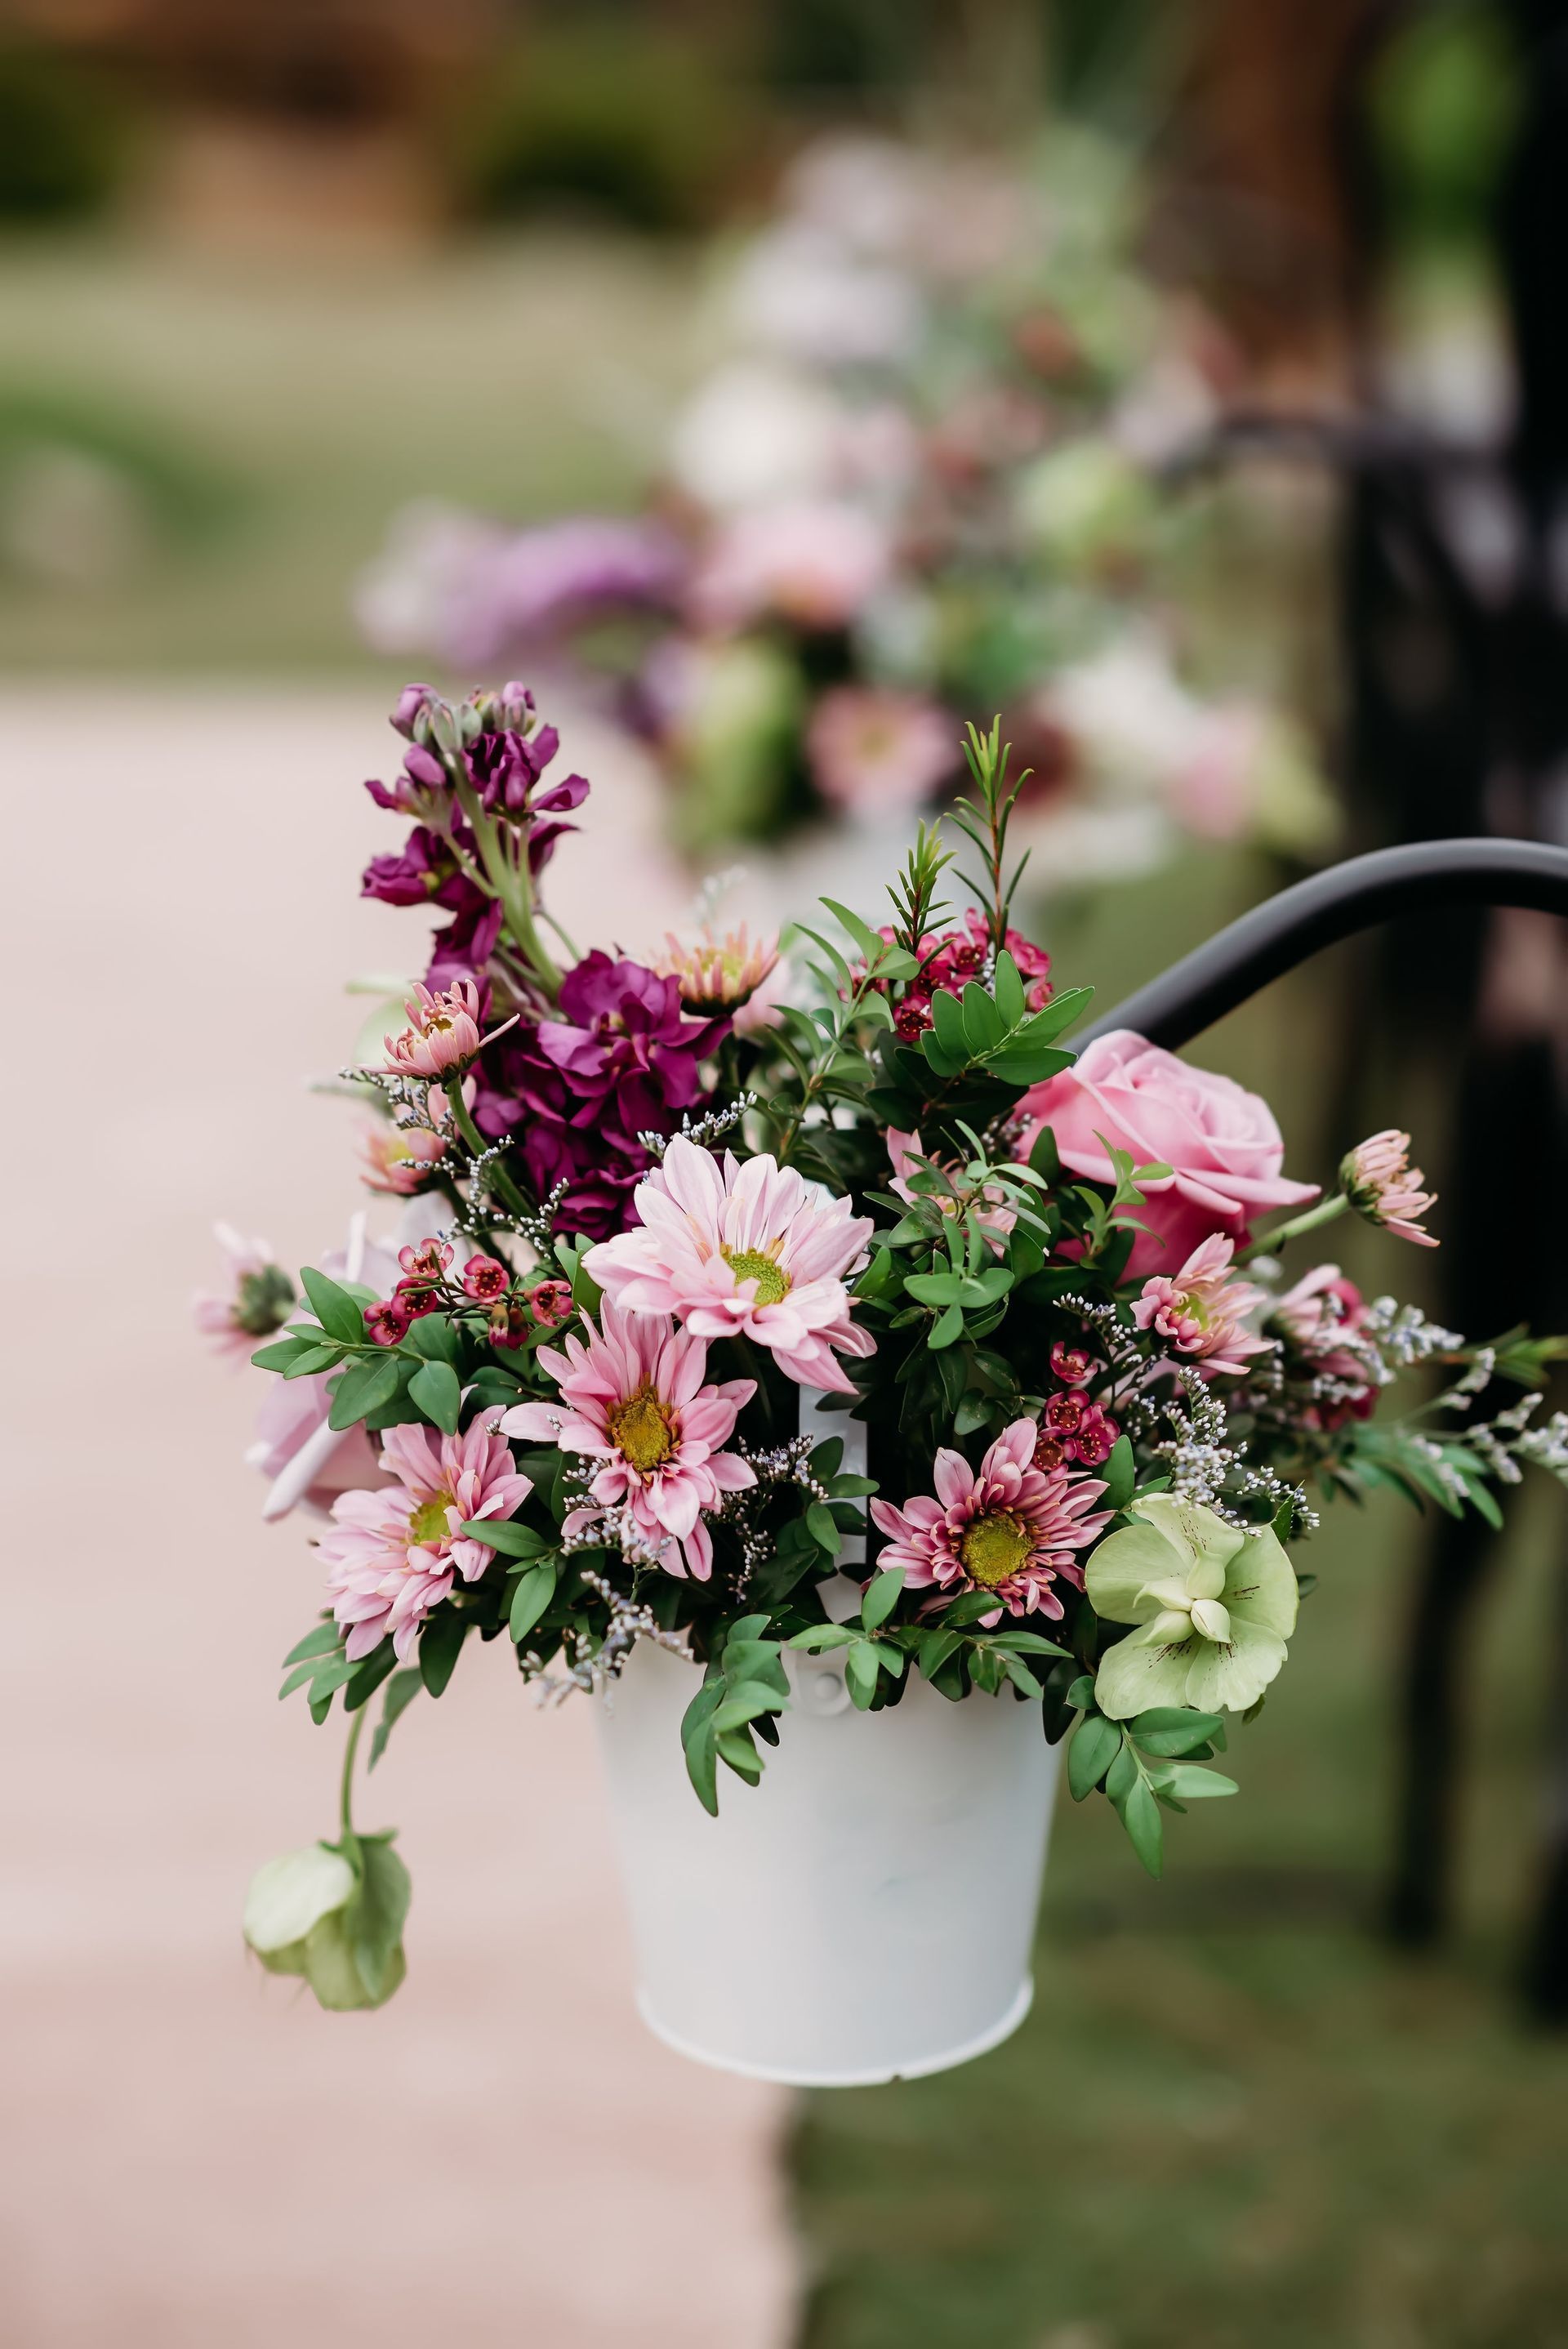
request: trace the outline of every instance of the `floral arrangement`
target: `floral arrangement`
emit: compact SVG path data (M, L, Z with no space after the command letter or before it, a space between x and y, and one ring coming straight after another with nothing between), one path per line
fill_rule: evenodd
M525 530L428 502L407 510L358 592L361 623L377 649L474 669L572 645L655 751L676 792L680 832L696 851L817 827L876 829L942 805L963 777L956 710L998 708L1032 772L1017 821L1042 846L1037 878L1059 887L1157 868L1185 838L1250 839L1291 854L1320 847L1330 828L1328 802L1303 737L1234 663L1235 616L1226 616L1222 656L1192 623L1203 534L1196 500L1162 485L1162 463L1212 424L1233 364L1215 324L1156 287L1136 258L1142 211L1127 154L1059 124L1027 161L924 150L889 140L830 139L797 160L775 215L732 256L714 336L718 355L674 422L648 513L635 520L580 516Z
M336 2008L378 2004L401 1979L408 1878L388 1837L353 1826L355 1753L378 1691L370 1767L410 1702L442 1696L466 1644L494 1648L543 1702L613 1686L638 1640L655 1640L703 1668L682 1732L695 1800L717 1810L722 1776L754 1784L789 1725L790 1651L837 1650L856 1706L896 1707L918 1676L949 1700L1037 1705L1079 1799L1102 1789L1148 1869L1159 1873L1165 1815L1235 1787L1209 1764L1283 1669L1307 1582L1295 1563L1326 1496L1385 1490L1490 1517L1527 1460L1568 1475L1568 1421L1533 1419L1555 1339L1472 1343L1387 1297L1367 1300L1331 1261L1285 1275L1282 1257L1347 1212L1423 1246L1431 1201L1401 1133L1378 1133L1348 1154L1327 1190L1285 1175L1280 1131L1262 1099L1123 1031L1066 1041L1088 1000L1013 928L1015 782L996 729L965 744L972 787L954 812L974 902L961 919L941 900L955 870L937 834L920 829L880 920L827 900L799 1001L759 1001L779 950L739 936L675 941L656 962L565 945L542 905L542 873L586 782L545 781L555 740L521 687L451 706L416 686L397 704L404 769L376 800L415 822L398 861L449 915L399 1031L351 1080L378 1114L366 1179L403 1202L401 1245L352 1244L293 1282L261 1247L227 1233L230 1286L198 1307L202 1330L276 1378L256 1455L272 1482L268 1510L315 1506L325 1604L284 1663L314 1721L349 1717L340 1835L262 1868L245 1913L251 1948ZM1444 1381L1405 1417L1382 1413L1386 1392L1431 1364ZM849 1473L831 1413L865 1433L870 1474ZM1500 1379L1521 1396L1484 1416L1477 1400Z

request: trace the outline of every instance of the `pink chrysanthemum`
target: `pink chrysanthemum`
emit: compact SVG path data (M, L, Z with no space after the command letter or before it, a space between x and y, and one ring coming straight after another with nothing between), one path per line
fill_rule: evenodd
M1231 1274L1234 1243L1228 1235L1213 1234L1194 1249L1176 1275L1149 1278L1132 1310L1138 1325L1168 1339L1178 1351L1193 1359L1207 1372L1240 1372L1268 1343L1244 1327L1243 1316L1264 1300L1264 1292Z
M877 1562L882 1570L903 1567L908 1588L935 1587L947 1599L975 1588L997 1598L1000 1611L1061 1618L1064 1607L1053 1586L1059 1578L1080 1588L1084 1573L1076 1553L1087 1547L1109 1522L1111 1512L1092 1507L1105 1487L1102 1480L1073 1474L1064 1466L1042 1471L1032 1464L1040 1428L1033 1418L1014 1422L988 1448L976 1472L956 1450L940 1449L934 1465L934 1497L915 1496L900 1507L875 1498L869 1504L874 1525L890 1537Z
M247 1360L273 1331L284 1325L294 1302L294 1284L273 1260L266 1241L247 1238L225 1223L213 1226L225 1263L225 1287L222 1292L199 1291L191 1299L194 1327L212 1342L216 1351L240 1361Z
M439 1435L423 1425L398 1425L386 1433L381 1464L400 1480L394 1485L342 1494L333 1506L334 1527L319 1545L338 1624L349 1627L346 1651L350 1660L366 1655L390 1632L399 1661L407 1661L419 1629L433 1607L449 1596L456 1575L471 1583L483 1573L496 1553L490 1547L458 1531L466 1521L511 1517L532 1491L531 1480L517 1472L505 1439L477 1422L459 1436Z
M847 1198L830 1198L765 1154L740 1164L727 1152L722 1163L683 1137L667 1146L662 1165L639 1183L633 1199L641 1225L590 1249L585 1268L613 1302L634 1313L677 1315L696 1336L708 1340L743 1334L769 1348L787 1374L800 1383L845 1393L854 1390L834 1355L870 1356L875 1341L853 1321L847 1279L864 1261L872 1221L855 1217Z
M483 1037L480 1029L481 998L473 979L460 977L446 990L436 992L419 982L403 1007L411 1024L400 1036L384 1038L387 1071L410 1079L443 1080L465 1070L479 1053L482 1043L491 1042L516 1023L516 1015Z
M1423 1247L1439 1245L1435 1237L1421 1227L1418 1219L1436 1204L1437 1195L1425 1192L1423 1172L1409 1165L1410 1135L1389 1128L1360 1143L1342 1162L1340 1181L1350 1205L1367 1220Z
M361 1130L362 1178L371 1190L396 1196L410 1196L418 1192L446 1152L447 1143L434 1133L418 1128L401 1128L378 1122Z
M658 1553L665 1572L707 1580L713 1568L712 1542L702 1513L718 1506L723 1495L755 1484L754 1471L736 1454L724 1451L738 1413L756 1392L752 1380L704 1386L707 1348L699 1339L676 1329L668 1318L624 1312L606 1297L599 1330L588 1322L586 1341L569 1334L562 1350L542 1347L538 1361L560 1384L561 1403L537 1402L515 1406L499 1423L504 1433L603 1461L588 1488L595 1506L576 1507L564 1521L566 1535L587 1529L610 1511L624 1511L639 1541Z

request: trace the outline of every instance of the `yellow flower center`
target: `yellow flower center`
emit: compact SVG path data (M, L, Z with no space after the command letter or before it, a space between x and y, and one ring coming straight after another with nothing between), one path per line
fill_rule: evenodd
M669 1413L650 1387L645 1386L610 1412L608 1423L610 1434L624 1458L642 1474L646 1475L666 1461L674 1448Z
M721 1253L735 1273L738 1281L754 1280L757 1284L756 1302L760 1306L776 1304L783 1299L792 1286L790 1277L783 1271L772 1256L758 1250L733 1251L725 1247Z
M960 1557L972 1581L986 1589L995 1588L1026 1564L1032 1547L1031 1539L1021 1520L1010 1511L996 1511L975 1519L965 1531L960 1545Z
M449 1533L448 1511L452 1503L452 1495L443 1491L420 1505L411 1515L409 1522L409 1537L413 1544L434 1545L446 1538Z

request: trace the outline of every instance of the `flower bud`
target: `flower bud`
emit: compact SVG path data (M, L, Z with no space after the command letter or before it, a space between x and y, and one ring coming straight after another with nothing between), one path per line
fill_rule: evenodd
M341 1854L320 1841L265 1862L253 1877L246 1898L242 1928L246 1942L270 1971L289 1974L303 1970L295 1961L307 1936L321 1919L342 1908L354 1893L356 1882L352 1867Z
M306 1980L322 2007L335 2011L365 2010L384 2003L402 1982L407 1970L400 1932L407 1905L408 1876L384 1836L349 1840L345 1849L320 1842L271 1860L255 1872L247 1894L242 1930L247 1944L270 1972Z
M393 729L408 740L415 740L418 727L428 707L439 698L428 684L415 682L405 686L399 695L390 719Z

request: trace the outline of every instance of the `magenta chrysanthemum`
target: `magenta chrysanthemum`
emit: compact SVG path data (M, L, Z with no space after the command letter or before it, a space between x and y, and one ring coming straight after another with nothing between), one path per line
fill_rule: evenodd
M872 1338L853 1321L847 1279L864 1260L872 1222L854 1216L849 1199L829 1197L765 1154L740 1164L727 1152L722 1162L682 1137L670 1142L661 1166L638 1184L634 1203L641 1226L592 1248L585 1261L590 1275L614 1302L632 1312L677 1315L696 1336L710 1340L743 1334L769 1348L791 1379L829 1391L853 1392L836 1354L864 1358L875 1351Z
M756 1391L748 1379L705 1386L707 1347L698 1338L675 1329L668 1318L625 1313L606 1298L599 1330L588 1323L586 1342L569 1334L562 1350L542 1347L538 1362L560 1385L561 1403L526 1403L510 1410L499 1423L504 1433L603 1461L588 1487L593 1504L570 1511L562 1529L568 1537L599 1524L606 1512L624 1510L639 1542L657 1554L665 1571L707 1580L712 1572L712 1542L702 1514L719 1506L725 1493L746 1489L757 1481L748 1464L725 1449L738 1413Z
M1100 1479L1074 1475L1064 1466L1042 1471L1032 1464L1040 1427L1026 1417L1013 1423L990 1446L976 1471L954 1449L939 1449L934 1465L934 1495L910 1498L902 1508L875 1498L869 1505L873 1522L889 1539L877 1562L882 1571L902 1567L908 1588L934 1587L948 1599L975 1588L994 1596L1010 1613L1061 1618L1064 1607L1053 1586L1059 1578L1080 1588L1084 1573L1077 1557L1109 1524L1112 1513L1092 1506L1106 1488Z
M496 1553L459 1530L466 1521L511 1517L532 1491L531 1479L517 1472L506 1440L477 1422L459 1436L447 1436L418 1424L394 1426L383 1440L382 1465L399 1479L397 1485L342 1494L333 1506L335 1527L319 1545L338 1624L348 1628L346 1653L351 1660L366 1655L390 1632L398 1660L407 1661L419 1628L433 1607L449 1595L456 1575L471 1583L483 1573Z

